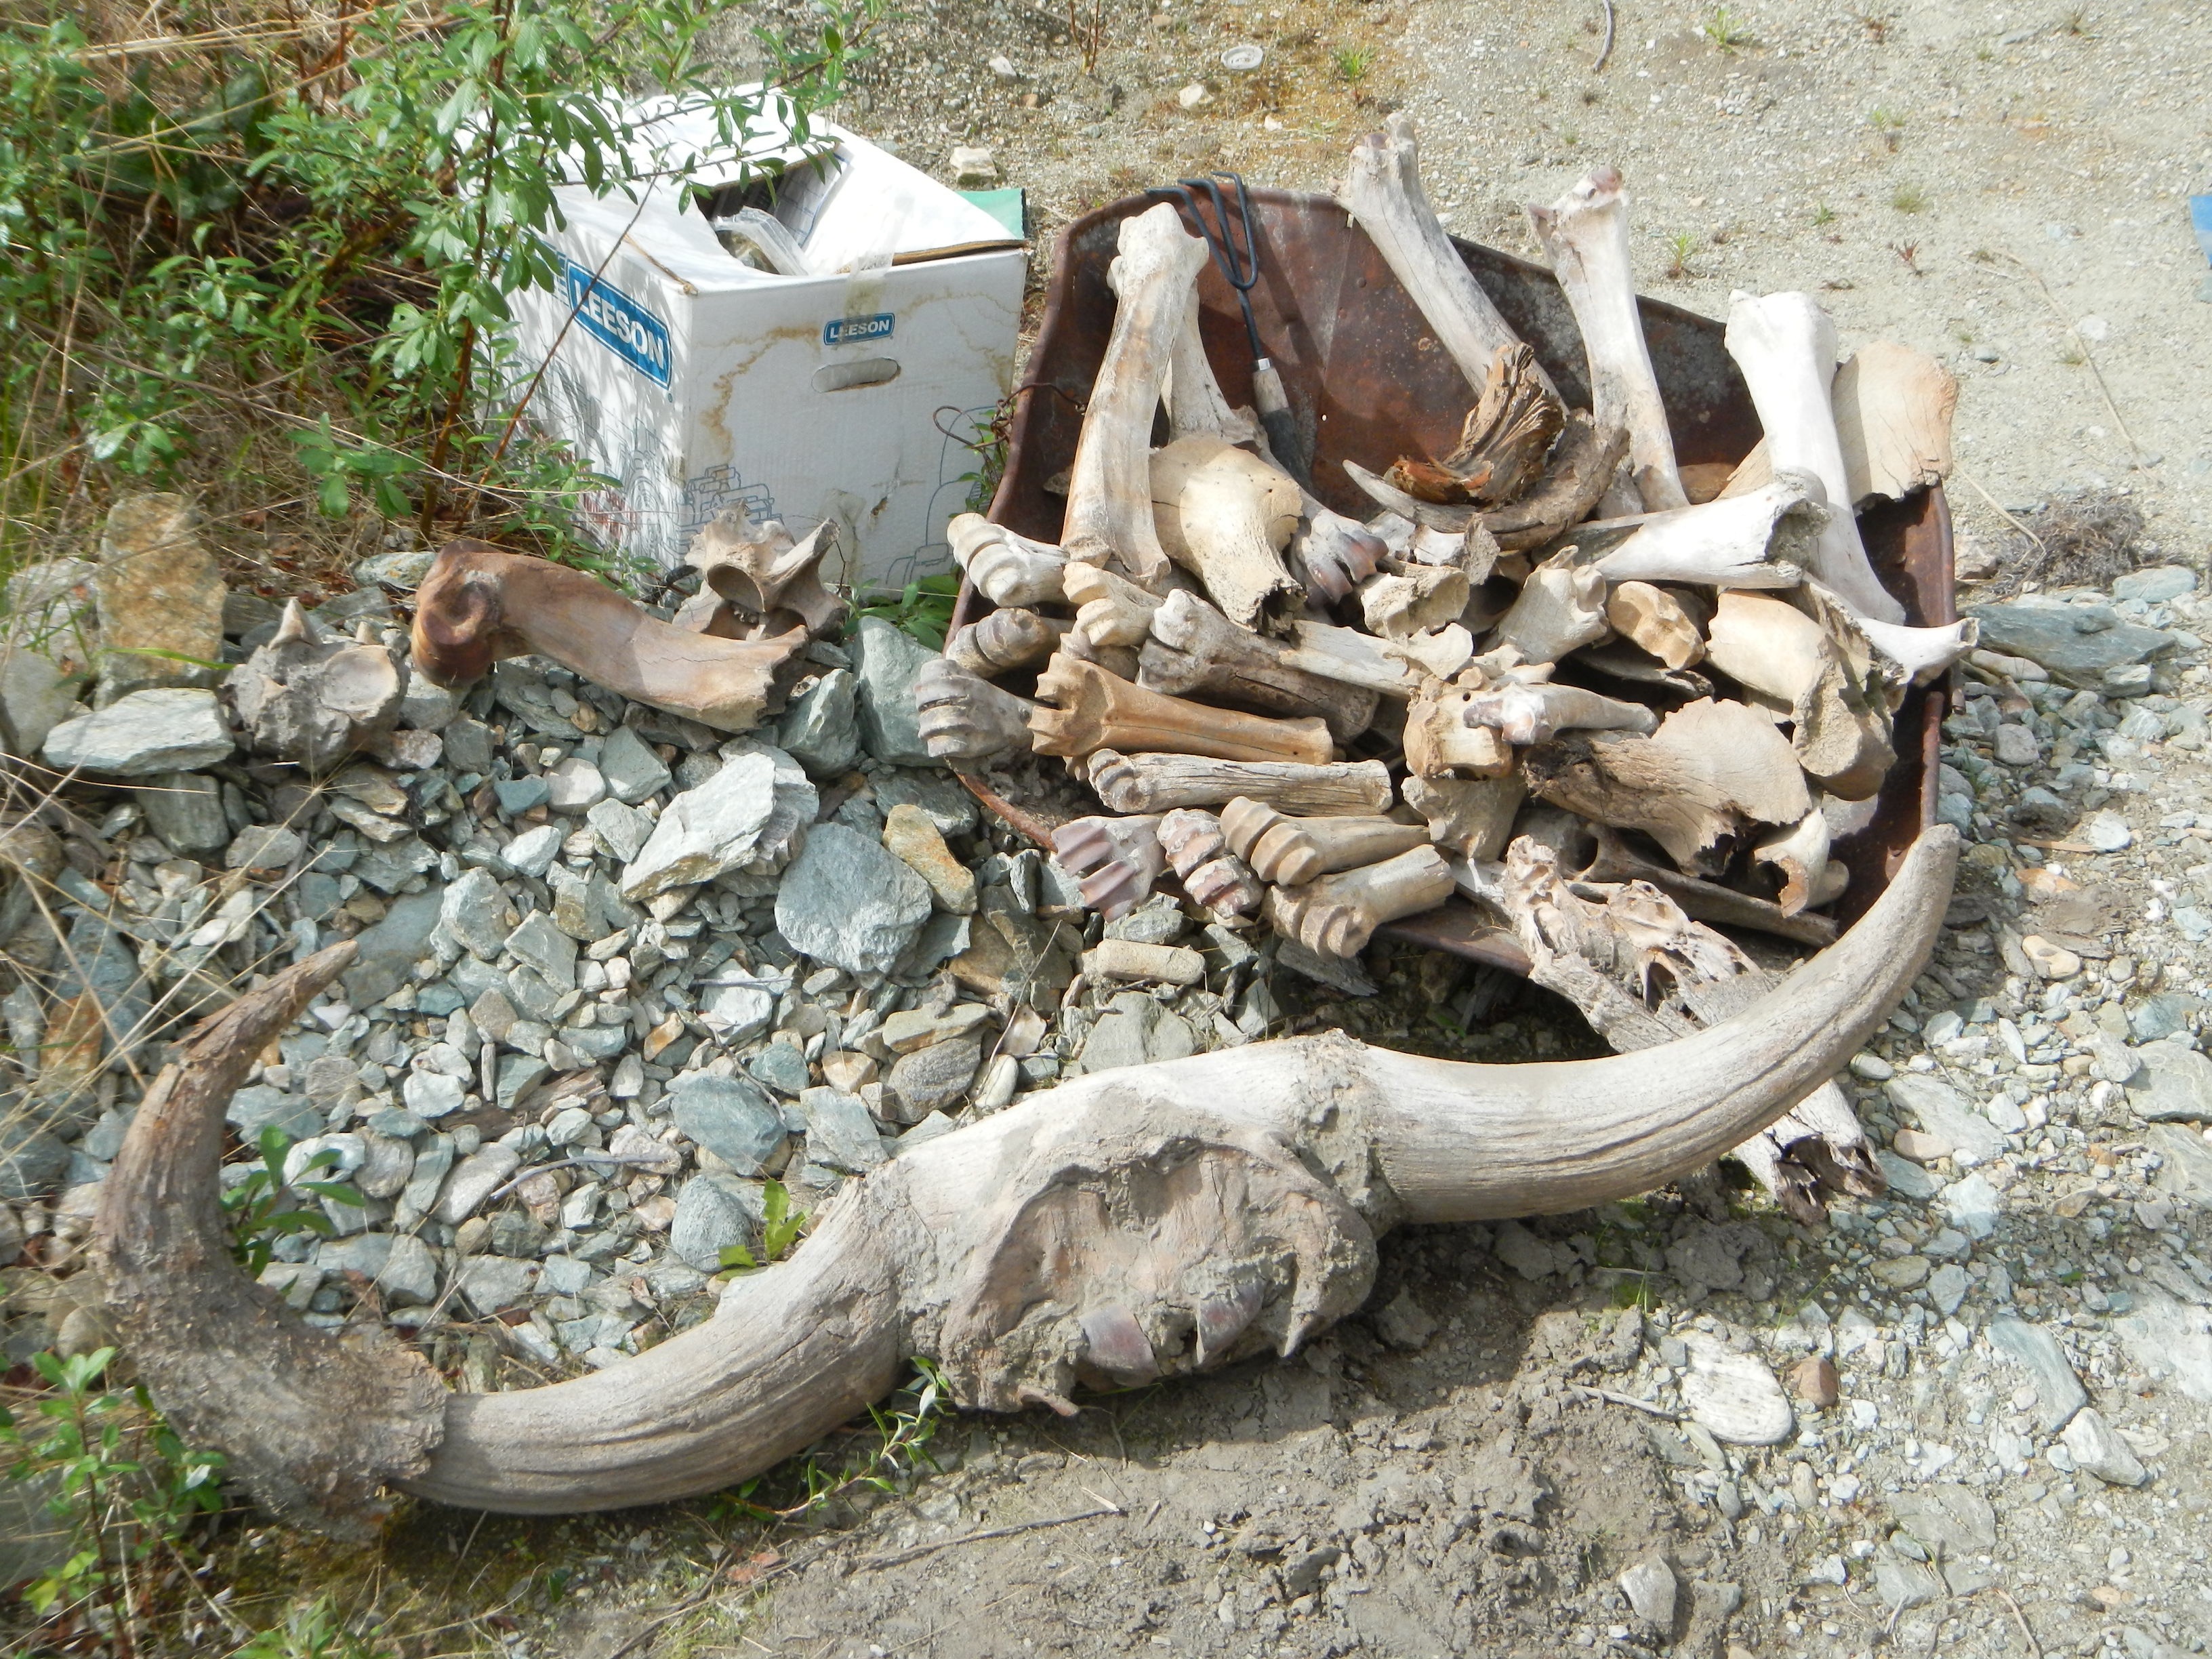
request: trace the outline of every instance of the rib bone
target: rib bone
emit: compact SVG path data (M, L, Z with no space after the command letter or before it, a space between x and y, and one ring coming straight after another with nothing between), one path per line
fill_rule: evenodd
M1085 779L1108 807L1120 812L1159 811L1176 807L1220 805L1242 795L1266 801L1290 813L1311 816L1382 812L1391 805L1395 798L1385 764L1375 761L1313 766L1288 763L1243 763L1175 754L1122 754L1104 749L1090 755L1083 768Z
M1175 562L1197 576L1220 610L1240 626L1255 627L1264 610L1282 601L1303 603L1304 592L1285 568L1279 556L1296 527L1303 507L1296 482L1249 453L1208 434L1178 439L1152 454L1150 501L1160 544Z
M730 1285L711 1318L617 1367L550 1387L486 1395L446 1395L419 1358L374 1341L318 1334L233 1263L216 1179L224 1104L260 1049L350 957L343 944L250 993L184 1050L139 1108L102 1193L95 1233L110 1303L141 1375L186 1443L226 1452L231 1471L281 1516L337 1530L359 1527L381 1481L431 1501L480 1510L550 1515L662 1502L728 1487L812 1443L891 1390L911 1355L936 1359L956 1401L1006 1409L1032 1401L1065 1407L1100 1332L1139 1332L1160 1376L1291 1349L1358 1305L1372 1279L1374 1232L1391 1225L1567 1212L1628 1197L1696 1170L1764 1127L1841 1068L1923 969L1945 914L1959 837L1942 825L1924 832L1882 896L1850 934L1732 1018L1653 1052L1571 1062L1487 1067L1375 1049L1336 1034L1261 1044L1083 1078L902 1152L835 1200L792 1258ZM1110 1346L1143 1365L1135 1343Z
M1150 510L1150 434L1197 271L1207 259L1205 243L1182 230L1175 206L1164 203L1123 222L1109 278L1118 301L1112 331L1094 384L1073 465L1062 544L1069 558L1098 565L1115 560L1140 584L1157 586L1168 565Z
M495 659L532 653L544 655L616 694L732 733L752 730L770 708L776 673L808 641L803 626L779 636L734 641L689 631L659 621L629 599L580 571L462 538L444 545L418 591L412 639L415 665L433 683L450 688L480 679Z
M1299 886L1325 874L1382 861L1430 842L1427 827L1377 817L1289 817L1263 802L1241 798L1226 805L1219 820L1229 843L1261 880L1280 886Z
M1776 477L1794 471L1809 473L1820 483L1823 504L1832 508L1812 555L1811 570L1856 611L1877 621L1903 623L1904 608L1878 583L1860 540L1829 394L1836 370L1837 335L1831 318L1808 294L1784 293L1760 298L1740 293L1733 296L1726 334L1727 348L1741 369L1759 418Z
M1602 167L1578 182L1549 210L1530 206L1527 214L1572 310L1584 344L1592 393L1592 416L1598 422L1624 425L1630 434L1630 465L1643 509L1659 512L1688 506L1679 476L1667 412L1656 380L1640 319L1630 256L1627 202L1618 170Z
M1179 696L1201 691L1217 694L1233 702L1274 714L1319 716L1339 744L1348 744L1370 726L1379 697L1376 692L1288 665L1289 647L1239 628L1192 593L1177 592L1159 604L1152 618L1153 637L1140 652L1139 684L1146 689Z
M1038 695L1060 707L1038 707L1030 716L1034 747L1038 753L1079 757L1104 748L1186 753L1239 761L1293 761L1318 765L1329 760L1334 748L1326 723L1318 719L1275 720L1218 709L1150 692L1064 653L1055 656L1038 679Z
M1298 887L1271 887L1267 905L1267 918L1277 930L1316 953L1349 958L1363 951L1378 926L1436 908L1453 895L1455 885L1448 863L1426 843L1381 862L1328 876Z

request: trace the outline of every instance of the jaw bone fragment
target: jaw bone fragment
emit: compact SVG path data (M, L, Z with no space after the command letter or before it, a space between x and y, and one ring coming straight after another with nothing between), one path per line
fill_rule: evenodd
M1198 271L1206 259L1206 244L1182 230L1175 206L1164 203L1123 222L1109 280L1119 301L1107 349L1094 384L1071 471L1062 545L1070 559L1097 565L1115 561L1140 584L1155 586L1165 574L1168 562L1150 508L1150 437L1152 422Z
M1559 732L1567 730L1622 731L1647 735L1657 727L1657 715L1644 704L1620 702L1581 688L1553 683L1525 684L1509 682L1476 692L1466 705L1466 720L1496 730L1505 741L1519 748L1550 742Z
M1662 511L1688 506L1679 476L1667 412L1656 380L1640 319L1630 257L1626 200L1617 170L1603 167L1584 178L1549 209L1529 206L1528 216L1569 301L1583 340L1592 392L1592 416L1597 422L1623 424L1630 434L1630 467L1643 510Z
M1727 348L1741 368L1759 417L1776 475L1799 470L1818 479L1830 514L1812 553L1811 571L1856 611L1881 622L1903 623L1904 608L1878 583L1860 540L1829 394L1835 374L1837 337L1832 321L1808 295L1785 292L1760 298L1740 293L1733 297L1726 332Z
M1678 599L1663 589L1639 580L1626 580L1613 586L1606 601L1606 617L1613 629L1670 669L1684 669L1698 662L1705 655L1705 641L1698 623Z
M807 641L804 627L781 635L737 641L695 633L661 622L622 594L580 572L463 538L446 544L417 592L412 640L415 665L435 684L455 687L479 679L497 659L532 653L544 655L621 696L732 733L752 730L769 709L776 673Z
M1404 733L1404 754L1411 773L1427 779L1453 775L1477 778L1499 778L1514 770L1516 752L1492 728L1472 722L1469 710L1480 692L1474 686L1431 684L1409 704Z
M1272 926L1316 953L1346 957L1356 956L1366 947L1375 929L1383 924L1437 908L1452 896L1455 887L1449 865L1433 848L1425 843L1383 861L1323 877L1298 887L1271 887L1266 913Z
M1029 540L973 513L958 515L948 526L947 535L955 559L971 580L1000 607L1024 608L1044 603L1058 603L1063 597L1062 573L1068 561L1061 549Z
M1203 690L1270 714L1320 716L1338 744L1348 744L1370 725L1380 696L1374 691L1288 665L1289 647L1237 627L1196 595L1178 591L1159 603L1151 620L1154 638L1145 644L1139 656L1139 685L1147 690L1180 696Z
M1600 641L1610 629L1606 616L1607 576L1595 566L1582 562L1577 550L1569 546L1530 573L1517 598L1487 641L1491 651L1510 644L1528 663L1555 663L1577 647Z
M1750 495L1721 499L1650 519L1597 560L1597 565L1609 581L1687 582L1707 586L1762 589L1796 586L1815 562L1820 538L1832 514L1818 499L1818 481L1807 473L1785 473Z
M1878 497L1894 499L1947 479L1954 467L1951 429L1958 396L1958 383L1939 362L1927 354L1893 342L1875 342L1863 348L1838 370L1832 389L1832 403L1850 499L1856 507ZM1772 476L1768 448L1763 439L1729 477L1723 494L1735 495L1755 489Z
M1352 219L1364 229L1477 395L1485 389L1492 361L1501 348L1521 343L1468 270L1436 215L1420 181L1417 132L1411 118L1395 112L1385 118L1384 131L1366 135L1354 144L1340 200ZM1537 365L1534 371L1541 385L1551 390L1550 380Z
M1400 1221L1439 1223L1572 1212L1650 1190L1753 1136L1846 1063L1923 969L1942 921L1959 847L1954 830L1925 830L1881 900L1843 941L1733 1018L1656 1052L1540 1066L1476 1066L1371 1048L1336 1034L1274 1042L1078 1079L904 1152L843 1192L791 1258L735 1283L708 1319L617 1367L544 1388L482 1395L449 1394L421 1358L373 1335L337 1341L249 1281L228 1255L219 1191L223 1109L259 1054L353 959L347 940L277 975L203 1026L149 1091L100 1194L94 1250L110 1310L155 1401L188 1443L224 1451L229 1470L285 1522L359 1537L379 1516L380 1486L461 1509L552 1515L664 1502L728 1487L816 1441L892 1390L915 1355L941 1363L955 1401L994 1409L1066 1401L1100 1329L1137 1332L1163 1375L1296 1346L1359 1305L1373 1279L1375 1231ZM1317 1121L1312 1104L1351 1091L1363 1109ZM1218 1338L1185 1349L1196 1285L1199 1322ZM1128 1219L1101 1227L1085 1204Z
M1212 708L1151 692L1064 653L1055 656L1038 679L1038 696L1059 706L1037 708L1030 717L1034 747L1038 753L1079 757L1100 749L1187 753L1239 761L1291 761L1318 765L1330 760L1334 745L1327 725L1321 719L1276 720Z
M1099 912L1109 921L1116 920L1148 896L1167 863L1158 834L1162 820L1158 816L1091 817L1066 822L1053 831L1054 856L1064 868L1079 877L1085 905Z
M950 762L975 761L1030 751L1031 739L1029 720L1036 705L980 678L942 657L925 664L915 678L920 733L933 757Z
M1401 457L1385 475L1390 483L1417 499L1441 503L1501 504L1516 500L1541 476L1545 458L1563 428L1565 411L1559 399L1539 374L1533 352L1523 343L1500 346L1492 357L1478 402L1465 420L1459 445L1446 457L1424 462Z
M1607 735L1570 738L1528 751L1524 764L1532 793L1595 823L1648 832L1686 873L1703 873L1716 845L1748 820L1770 824L1796 824L1811 808L1811 799L1792 747L1764 714L1741 703L1700 701L1671 714L1651 737Z
M1073 631L1093 647L1139 647L1149 635L1153 615L1160 603L1159 596L1098 566L1070 563L1065 569L1061 585L1067 602L1078 608Z
M389 733L396 724L408 672L383 645L325 635L295 600L288 601L276 635L228 675L227 684L253 751L299 764L311 774L319 774Z
M1178 565L1195 574L1220 610L1240 626L1255 627L1264 609L1283 601L1303 604L1304 591L1285 568L1280 556L1302 514L1301 492L1294 481L1256 457L1210 434L1179 439L1152 453L1150 471L1152 514L1160 544Z
M1370 632L1395 642L1456 623L1467 607L1471 592L1467 575L1456 568L1406 562L1395 570L1380 571L1360 585L1362 613Z
M1279 886L1299 886L1322 875L1378 862L1431 842L1427 827L1379 817L1289 817L1267 803L1243 798L1230 802L1221 814L1220 825L1229 844L1261 880Z
M811 635L823 635L843 621L849 606L821 581L820 561L837 540L832 522L825 520L804 538L794 541L781 521L771 520L755 526L742 507L725 508L693 538L685 562L701 573L702 587L742 614L755 634L781 633L796 618Z
M1083 762L1081 774L1106 805L1116 812L1151 812L1186 806L1218 806L1241 796L1265 801L1289 813L1310 816L1381 813L1395 801L1387 767L1380 761L1310 765L1291 763L1235 762L1177 754L1124 754L1100 749Z
M1808 597L1822 613L1817 620L1784 599L1760 593L1722 592L1710 629L1707 664L1789 713L1793 723L1792 745L1804 770L1834 794L1853 800L1872 796L1895 761L1885 686L1867 638L1840 605L1820 605L1809 592Z
M1212 813L1197 809L1175 809L1162 815L1158 836L1188 897L1223 917L1249 915L1257 908L1263 896L1261 884L1244 860L1231 850L1225 838L1222 821Z
M1020 608L1001 608L957 631L945 644L945 657L978 677L989 678L1047 659L1054 653L1070 624L1061 620L1044 617L1035 611Z

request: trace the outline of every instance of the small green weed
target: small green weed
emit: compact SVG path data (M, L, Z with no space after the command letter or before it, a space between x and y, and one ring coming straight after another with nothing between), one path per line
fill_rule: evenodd
M796 1243L808 1218L807 1213L792 1207L788 1191L779 1181L767 1181L763 1198L763 1223L761 1258L757 1259L750 1248L743 1244L726 1247L720 1253L720 1265L723 1269L748 1273L783 1258Z
M1697 275L1690 262L1699 244L1693 234L1686 232L1675 234L1668 239L1669 264L1664 274L1671 280L1687 280Z
M1823 202L1817 204L1811 218L1812 224L1817 228L1823 228L1835 222L1837 216L1829 204Z
M283 1625L258 1633L236 1650L232 1659L395 1659L394 1650L350 1633L344 1627L328 1596L291 1608Z
M1897 211L1911 214L1921 213L1929 206L1930 198L1923 189L1917 185L1907 182L1899 184L1892 193L1891 204Z
M233 1255L248 1273L256 1276L270 1263L275 1241L289 1234L308 1231L326 1237L335 1231L327 1216L319 1208L297 1202L301 1194L357 1207L365 1202L360 1192L343 1182L308 1180L287 1184L282 1173L293 1141L280 1127L265 1126L258 1141L261 1162L242 1180L222 1194L222 1203L231 1219ZM335 1165L339 1157L335 1148L325 1148L307 1158L302 1175Z
M1893 152L1899 149L1906 125L1905 118L1902 114L1878 106L1870 110L1868 118L1869 125L1883 142L1887 149Z
M1740 47L1755 44L1754 38L1739 18L1726 7L1717 7L1699 26L1700 32L1712 44L1725 52L1732 53Z
M956 574L945 573L921 578L908 584L899 598L857 608L848 633L856 631L860 618L872 616L890 623L935 652L943 650L961 581Z
M1370 48L1343 48L1335 52L1334 64L1339 77L1348 83L1356 84L1365 77L1373 65L1376 55Z
M858 1492L890 1492L910 1482L920 1468L937 1467L927 1449L950 1406L950 1394L940 1370L933 1362L916 1358L915 1376L884 1405L870 1407L870 1439L834 1468L824 1461L818 1448L803 1459L796 1471L801 1495L790 1504L777 1506L763 1501L765 1475L748 1480L715 1506L738 1517L758 1522L787 1521L808 1516L834 1501Z

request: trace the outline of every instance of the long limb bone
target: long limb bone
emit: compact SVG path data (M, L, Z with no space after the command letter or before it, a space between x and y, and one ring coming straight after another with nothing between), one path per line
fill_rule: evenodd
M1068 560L1061 549L1030 540L973 514L964 514L951 520L946 533L956 561L972 581L998 605L1017 609L1060 601L1063 596L1063 573Z
M1430 842L1427 827L1378 817L1289 817L1266 803L1239 798L1224 807L1219 822L1229 843L1261 880L1280 886L1299 886L1325 874L1382 861Z
M1059 706L1037 708L1030 716L1033 745L1039 753L1080 757L1099 749L1175 752L1243 761L1293 761L1318 765L1329 760L1334 747L1326 723L1318 719L1274 720L1215 708L1151 692L1064 653L1054 657L1038 681L1038 695Z
M1022 608L1001 608L957 631L946 642L945 657L973 674L987 678L1048 659L1058 647L1070 624Z
M1380 697L1376 692L1288 665L1286 646L1237 627L1194 594L1176 592L1158 605L1151 619L1154 638L1145 644L1139 658L1139 686L1174 696L1208 691L1244 706L1274 714L1322 717L1337 742L1346 744L1369 727Z
M948 659L941 658L924 665L915 678L920 735L933 757L949 762L976 761L1030 751L1031 744L1029 720L1036 705L969 673Z
M1455 886L1450 870L1443 857L1426 843L1383 861L1319 878L1302 886L1270 888L1267 916L1274 927L1319 954L1348 957L1363 951L1376 927L1437 908L1452 895Z
M1085 903L1113 921L1147 896L1167 864L1158 833L1163 819L1157 816L1091 817L1071 820L1054 830L1054 856L1062 866L1080 877Z
M1087 757L1082 775L1108 807L1118 812L1158 811L1181 806L1218 806L1242 795L1267 801L1289 813L1314 816L1382 812L1395 799L1387 767L1381 762L1339 763L1324 765L1226 761L1179 754L1124 754L1102 749Z
M1223 917L1248 915L1257 909L1264 895L1255 873L1228 844L1219 817L1199 809L1176 809L1162 815L1158 836L1188 897Z
M1608 581L1678 582L1752 590L1796 586L1815 559L1817 543L1830 514L1814 499L1815 482L1805 474L1786 474L1749 495L1725 498L1650 519L1595 562Z

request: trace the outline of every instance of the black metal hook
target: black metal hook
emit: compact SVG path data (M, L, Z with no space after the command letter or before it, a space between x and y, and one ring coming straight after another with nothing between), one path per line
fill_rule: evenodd
M1154 186L1146 193L1170 196L1177 199L1208 245L1217 269L1237 294L1255 360L1266 359L1249 295L1261 274L1248 191L1241 173L1222 172L1180 180L1176 185ZM1235 187L1237 221L1242 223L1243 246L1239 250L1220 180L1226 180ZM1210 224L1198 205L1197 194L1202 191L1212 205L1215 224Z

